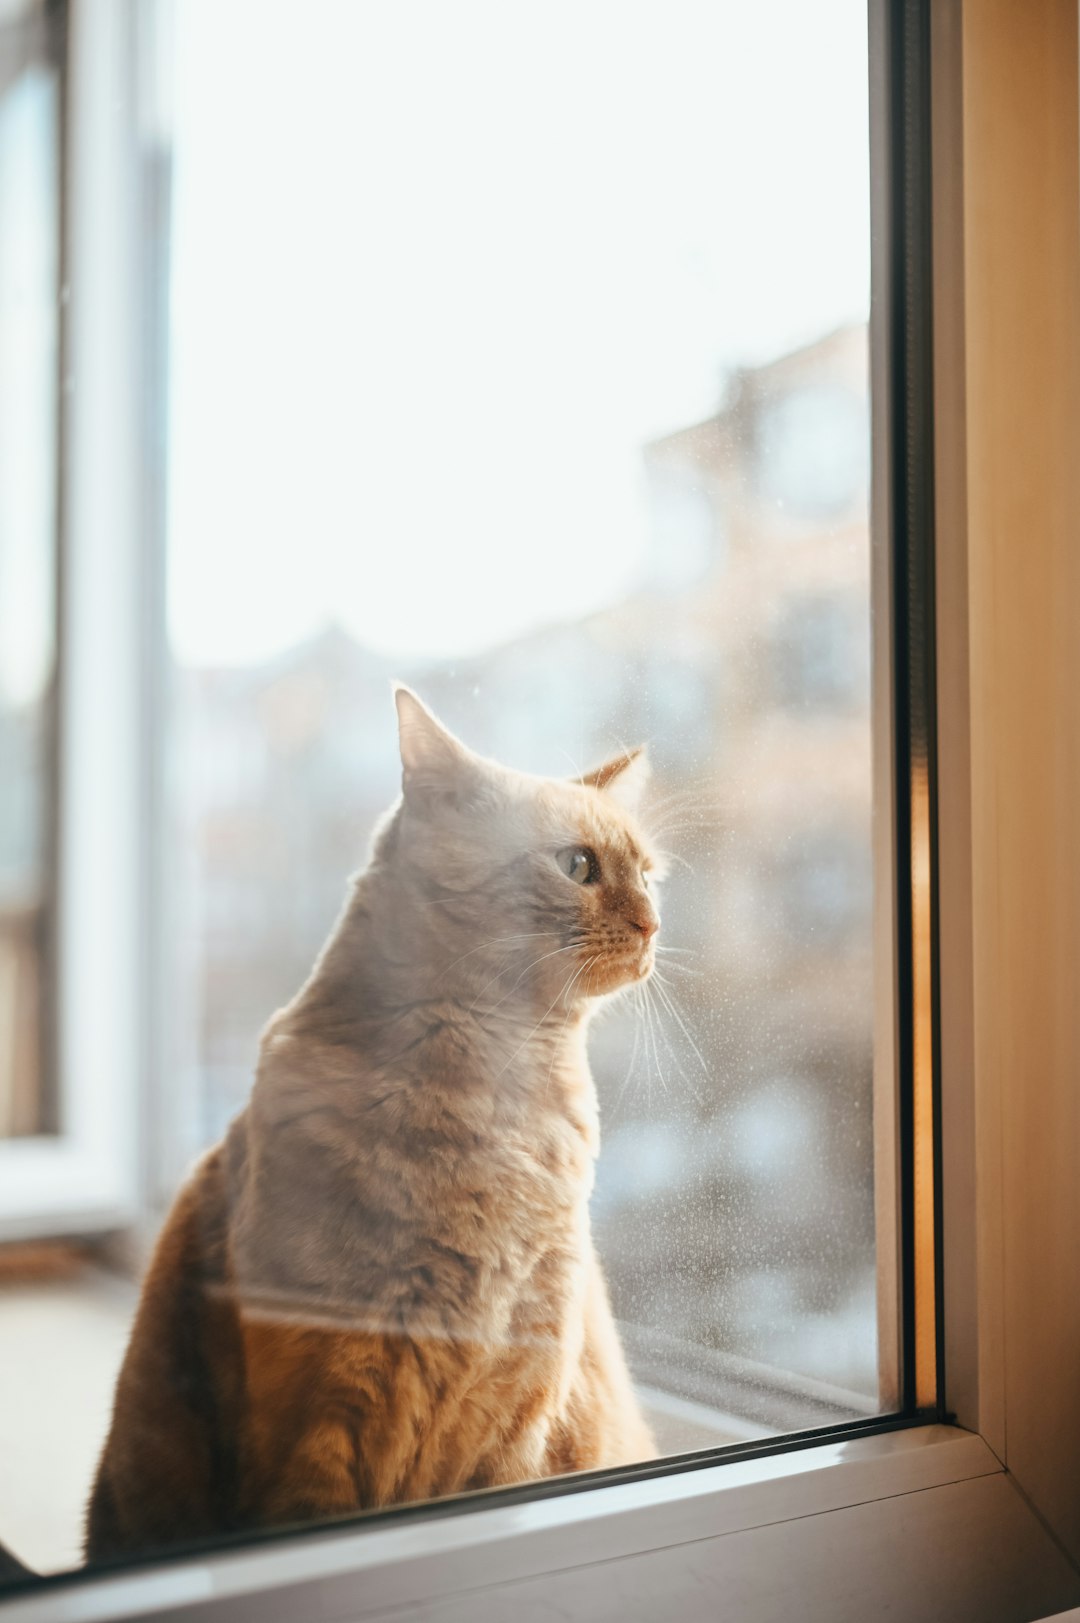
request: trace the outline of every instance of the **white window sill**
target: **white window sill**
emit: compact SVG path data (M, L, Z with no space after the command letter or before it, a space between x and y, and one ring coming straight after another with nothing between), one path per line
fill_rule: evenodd
M258 1615L262 1623L294 1623L301 1617L370 1619L405 1606L409 1618L459 1615L481 1619L520 1614L506 1586L526 1605L520 1616L598 1617L595 1599L539 1610L529 1603L529 1581L557 1575L560 1582L605 1563L607 1593L618 1590L619 1565L646 1555L706 1544L722 1554L718 1541L815 1517L814 1537L835 1519L826 1514L1003 1475L1001 1464L980 1437L946 1426L926 1426L692 1470L648 1480L455 1514L315 1532L275 1543L121 1575L61 1584L7 1603L4 1623L89 1623L176 1615L217 1623ZM1061 1574L1056 1587L1037 1586L1029 1598L1059 1606L1075 1601ZM845 1579L872 1553L865 1540L836 1555ZM784 1614L755 1608L742 1588L739 1620ZM635 1610L624 1598L613 1615L651 1617L653 1609ZM811 1590L805 1590L801 1616L818 1617ZM720 1576L709 1605L718 1605L727 1586ZM837 1596L833 1617L864 1615L844 1610ZM671 1616L716 1615L672 1608ZM984 1615L1031 1617L1030 1610Z

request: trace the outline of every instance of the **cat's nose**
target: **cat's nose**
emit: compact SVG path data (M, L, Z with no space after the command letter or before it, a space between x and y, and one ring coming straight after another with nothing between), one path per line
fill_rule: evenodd
M641 912L630 917L629 922L634 929L640 932L647 942L659 930L660 921L657 915L650 911L649 913Z

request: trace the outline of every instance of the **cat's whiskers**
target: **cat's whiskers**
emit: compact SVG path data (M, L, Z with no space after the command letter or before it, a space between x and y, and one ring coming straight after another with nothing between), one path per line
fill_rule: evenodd
M635 1022L634 1041L629 1063L611 1108L611 1116L617 1116L635 1071L639 1050L644 1040L646 1093L647 1106L652 1109L653 1078L668 1096L668 1064L674 1067L675 1074L699 1104L704 1105L705 1101L700 1091L690 1079L666 1028L664 1014L668 1015L676 1022L707 1076L709 1071L701 1052L678 1008L672 991L658 967L654 967L648 980L623 989L637 1006L638 1018ZM687 966L671 963L668 967L686 970ZM682 952L690 949L667 948L668 952ZM668 1058L660 1052L662 1044Z
M634 1040L630 1060L611 1112L612 1117L616 1117L634 1070L640 1043L642 1024L640 1016L640 1008L642 1000L642 985L638 983L626 989L631 1001L636 1001L639 1009L639 1017L634 1024Z
M544 1088L544 1103L546 1104L555 1064L559 1056L560 1048L570 1017L573 1012L573 1004L570 1002L558 1035L552 1046L552 1056ZM598 961L602 954L597 953L585 961L574 974L564 988L562 996L569 997L575 983L583 977L590 967Z
M651 815L675 805L684 806L717 805L715 792L706 787L695 788L691 786L672 790L664 795L649 794L646 811Z
M523 1041L497 1073L493 1080L497 1082L509 1067L516 1060L543 1025L552 1011L567 993L576 978L576 974L572 974L566 980L560 990Z
M437 979L441 979L460 963L477 953L498 945L511 943L531 939L550 938L557 934L553 930L543 932L531 932L490 938L473 947L452 961L440 971ZM504 946L504 950L509 950L509 946Z
M664 960L664 971L674 971L697 978L703 975L703 971L681 962L669 960ZM654 966L654 975L656 974L658 966Z
M706 1102L700 1090L690 1078L672 1042L660 1015L659 1007L656 1011L659 1030L664 1042L683 1084L688 1088L696 1103L704 1108ZM677 1012L668 1001L658 981L655 988L656 994L677 1020L692 1048L704 1067L704 1062L697 1047Z
M666 1096L668 1092L663 1063L660 1056L656 1033L656 1027L653 1007L647 982L643 986L643 1007L646 1018L646 1033L647 1047L651 1043L656 1078L659 1082ZM648 1102L651 1110L651 1076L648 1092Z
M656 978L656 990L659 997L679 1026L698 1060L706 1077L710 1075L709 1068L696 1043L676 1003L672 989L665 982L663 976L658 974Z
M487 1015L492 1014L511 997L526 975L541 963L562 953L579 950L581 943L575 940L569 944L542 955L525 966L510 989L490 1008L481 1012ZM502 977L503 971L499 970L485 985L469 1007L469 1014L473 1013L487 989ZM550 935L555 932L546 932Z
M660 816L650 816L647 824L654 846L674 832L692 828L705 829L722 826L724 821L721 815L714 811L696 811L679 808L671 808Z
M583 780L586 775L579 763L564 746L560 752L569 762L573 770L574 776L579 780Z
M694 870L692 863L678 853L666 848L658 848L656 853L663 863L673 862L684 868L687 872L692 874Z
M665 795L650 795L644 808L644 814L650 825L655 825L656 821L672 814L686 814L702 812L713 814L720 810L720 802L714 790L704 789L684 789L673 791Z

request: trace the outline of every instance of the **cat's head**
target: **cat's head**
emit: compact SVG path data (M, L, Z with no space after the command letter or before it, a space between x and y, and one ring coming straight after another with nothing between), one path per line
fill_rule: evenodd
M433 977L429 995L470 995L480 1007L546 1003L561 1007L642 982L652 972L659 919L655 890L662 864L635 815L649 774L644 749L630 750L580 778L548 779L512 770L477 755L446 730L409 688L396 687L404 798L376 857L392 874L415 929L420 920L425 939L416 952Z

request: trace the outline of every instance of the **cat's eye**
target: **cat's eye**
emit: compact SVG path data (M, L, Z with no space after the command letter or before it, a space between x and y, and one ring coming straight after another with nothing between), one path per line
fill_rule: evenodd
M563 873L575 883L583 885L596 883L600 878L601 871L599 862L595 854L590 848L581 846L569 846L556 853L556 860Z

